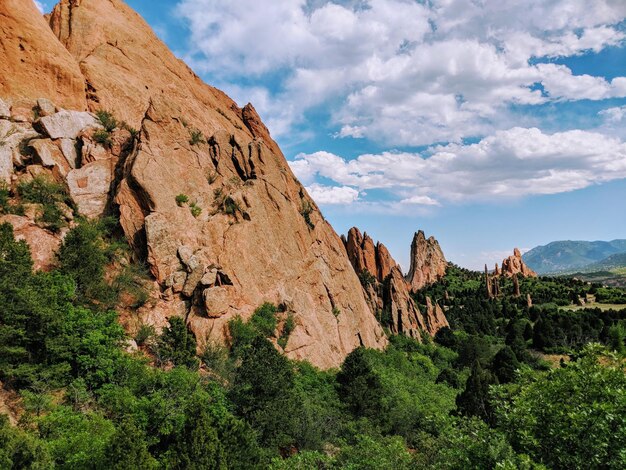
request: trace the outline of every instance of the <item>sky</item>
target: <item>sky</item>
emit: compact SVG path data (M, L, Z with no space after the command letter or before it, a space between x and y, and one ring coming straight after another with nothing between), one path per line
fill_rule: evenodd
M559 239L606 240L626 237L626 0L331 0L128 0L178 56L185 60L206 82L225 91L242 106L251 101L284 151L291 167L339 234L355 225L387 246L395 258L407 269L412 235L420 228L438 239L448 260L473 269L500 261L516 247L524 250ZM49 10L54 2L39 1L42 9Z

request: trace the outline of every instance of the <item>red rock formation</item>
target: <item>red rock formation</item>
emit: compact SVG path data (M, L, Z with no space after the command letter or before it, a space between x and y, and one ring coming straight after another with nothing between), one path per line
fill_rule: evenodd
M426 323L426 331L433 337L440 329L445 327L449 327L449 324L441 307L436 301L433 306L432 301L430 297L426 297L426 313L425 317Z
M409 291L410 285L403 276L401 270L384 245L377 243L374 247L374 243L366 234L362 236L358 228L354 227L349 230L347 238L343 238L349 258L356 272L361 273L365 270L374 275L369 279L361 274L361 278L364 283L364 290L369 303L373 309L381 311L381 316L390 319L388 326L393 334L404 334L421 341L421 333L433 335L441 328L449 325L439 304L434 304L427 298L426 312L422 313L411 296ZM370 265L375 259L375 266Z
M321 367L337 366L350 351L361 344L380 349L387 341L369 306L342 243L298 181L252 105L241 109L221 91L206 85L159 40L144 21L120 0L62 0L50 16L51 27L62 44L70 51L86 81L89 110L106 109L140 131L130 156L123 158L117 181L107 181L93 172L71 179L76 196L91 181L111 186L120 212L122 228L138 253L146 255L151 269L163 292L158 308L139 313L154 324L162 324L168 315L180 315L179 305L192 304L185 315L201 346L208 338L225 339L228 321L237 315L247 318L264 300L288 306L297 324L284 351L290 358L307 359ZM105 165L114 166L116 155L88 152L83 167ZM364 240L368 256L364 264L377 272L374 242ZM183 194L201 211L194 216L189 206L177 206L176 195Z
M423 231L419 230L414 236L411 247L411 263L409 272L407 278L412 292L416 292L424 287L437 281L442 278L445 274L447 266L447 262L437 240L433 237L426 239Z
M427 332L427 327L422 314L415 304L409 293L406 282L399 267L395 266L391 271L390 276L385 285L383 295L383 303L391 319L390 329L393 334L403 334L421 341L421 332Z
M502 267L502 275L509 277L511 277L517 274L521 275L523 277L537 277L537 274L532 270L523 262L520 250L517 248L514 249L514 254L503 260Z
M61 243L61 238L38 226L33 221L26 217L15 215L5 215L0 218L0 224L5 223L9 223L13 226L14 234L16 240L24 240L29 246L33 260L33 265L36 270L49 270L55 265L56 259L56 253Z
M393 268L397 266L397 264L385 246L379 241L376 246L376 256L377 276L380 282L384 281L390 274Z
M33 119L33 105L19 104L22 99L27 103L33 102L38 98L48 98L59 106L82 110L86 108L86 103L84 91L85 81L76 62L69 53L57 40L33 2L28 0L1 0L0 5L0 62L2 69L0 76L0 98L10 98L16 108L23 106L26 112L26 118Z
M346 243L345 243L347 254L356 273L361 274L364 270L369 272L372 276L377 277L378 272L377 263L377 257L376 248L372 239L366 233L362 235L358 228L354 227L349 230Z

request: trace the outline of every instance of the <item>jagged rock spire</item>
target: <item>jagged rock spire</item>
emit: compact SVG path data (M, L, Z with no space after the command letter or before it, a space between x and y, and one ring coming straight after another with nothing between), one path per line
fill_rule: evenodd
M442 278L445 274L447 266L447 262L438 242L435 238L431 236L427 240L423 231L419 230L414 236L411 246L411 261L409 273L406 278L409 283L411 292L416 292L424 287L437 281Z

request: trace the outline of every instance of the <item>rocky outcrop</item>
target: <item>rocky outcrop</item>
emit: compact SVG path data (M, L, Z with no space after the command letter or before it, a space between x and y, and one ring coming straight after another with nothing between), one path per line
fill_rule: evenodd
M99 215L108 203L118 207L122 227L138 255L146 259L161 291L160 299L140 309L139 315L155 326L165 324L168 315L181 315L180 305L186 306L185 316L201 347L208 340L226 340L228 322L237 316L248 318L257 306L267 301L283 305L293 315L296 325L284 350L290 358L307 359L319 367L338 366L350 351L360 345L377 348L384 347L387 339L366 301L356 273L349 261L342 243L293 174L281 152L251 104L242 109L219 90L206 85L163 44L139 16L119 0L62 0L49 17L51 26L59 41L69 50L86 81L88 109L107 109L139 132L128 155L117 159L114 144L103 153L81 130L76 138L81 140L80 165L68 172L68 187L80 210L91 216ZM73 135L54 134L54 141L73 140ZM178 195L185 195L187 202L177 202ZM375 256L368 266L377 265Z
M442 278L445 274L447 266L447 262L437 240L432 236L426 239L424 232L420 230L414 236L411 247L410 269L407 278L412 292L416 292L424 287L437 281Z
M362 235L358 228L354 227L349 230L345 244L347 253L354 269L357 274L365 274L364 271L377 278L380 282L382 279L378 278L377 257L376 247L372 239L365 233Z
M359 275L365 295L372 309L376 310L383 325L389 328L393 334L403 334L421 341L423 333L433 336L439 329L449 325L442 309L437 303L433 304L430 298L426 298L426 303L423 313L411 295L410 285L403 275L399 265L394 260L385 246L380 242L376 244L366 233L362 235L358 228L354 227L349 230L347 237L343 237L344 242L348 256L353 267Z
M421 334L427 331L426 323L422 314L410 295L407 284L400 269L396 266L392 270L383 288L383 299L384 309L389 318L389 328L393 334L402 334L411 337L420 341L422 340Z
M33 120L35 116L33 102L38 98L46 98L62 107L83 111L86 107L85 90L85 81L77 63L67 50L60 44L33 2L29 0L3 0L0 4L0 62L2 69L0 76L0 98L9 98L16 116L20 114L22 119ZM25 111L17 113L19 108Z
M517 275L524 277L537 277L537 274L531 269L523 262L521 253L519 249L515 247L514 254L503 260L502 265L501 273L505 276L510 277Z
M61 238L40 227L27 217L15 215L5 215L0 217L0 224L8 223L12 225L16 240L24 240L29 246L33 260L33 265L36 270L49 270L56 264L56 253L61 243Z
M433 337L440 329L445 327L449 327L449 324L445 316L444 312L442 308L438 302L433 303L430 297L426 296L426 310L425 314L426 326L426 331Z

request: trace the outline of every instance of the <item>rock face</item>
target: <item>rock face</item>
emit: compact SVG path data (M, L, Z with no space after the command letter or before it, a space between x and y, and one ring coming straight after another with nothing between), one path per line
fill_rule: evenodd
M140 132L129 155L117 159L114 149L92 152L78 129L82 144L81 166L68 172L67 184L82 213L98 216L108 203L118 207L123 229L140 257L145 257L162 292L162 298L151 311L147 306L140 314L155 325L163 325L169 315L181 315L180 305L188 305L184 314L201 347L207 339L224 340L228 338L227 323L237 315L247 318L264 301L281 304L292 313L297 324L284 350L290 358L307 359L319 367L338 366L349 352L360 345L377 348L385 346L386 336L371 310L342 243L293 174L282 154L251 104L242 109L220 91L205 84L166 48L139 16L119 0L62 0L50 15L50 24L59 41L71 54L86 82L86 97L89 110L107 109ZM75 138L74 133L55 133L50 126L48 132L58 140ZM188 202L178 205L177 195L186 195ZM373 251L367 266L377 265Z
M437 281L446 274L447 262L437 240L433 237L426 239L424 232L420 230L414 236L411 246L411 263L409 272L407 278L412 292L416 292L424 287Z
M523 262L520 250L517 248L514 249L514 254L503 260L501 272L503 276L512 277L518 274L524 277L537 277L537 274L532 270Z
M3 0L0 4L0 62L2 69L0 76L0 98L11 98L15 107L22 98L32 102L38 98L48 98L61 107L82 110L86 109L85 88L85 81L76 62L66 49L61 45L32 1L28 0ZM32 119L33 113L32 107L28 110Z
M0 217L0 224L9 223L13 226L14 235L17 240L24 240L29 246L33 260L33 265L36 270L49 270L54 266L56 259L56 253L61 243L60 237L54 235L38 226L26 217L14 215L5 215Z
M385 246L380 242L376 244L367 234L363 234L354 226L343 239L349 259L356 272L359 273L365 295L371 308L376 311L383 324L388 327L393 334L403 334L421 341L423 333L433 336L441 328L448 325L442 308L428 298L422 313L412 297L410 291L410 285L403 275L399 265L394 260ZM434 241L438 248L438 243Z

